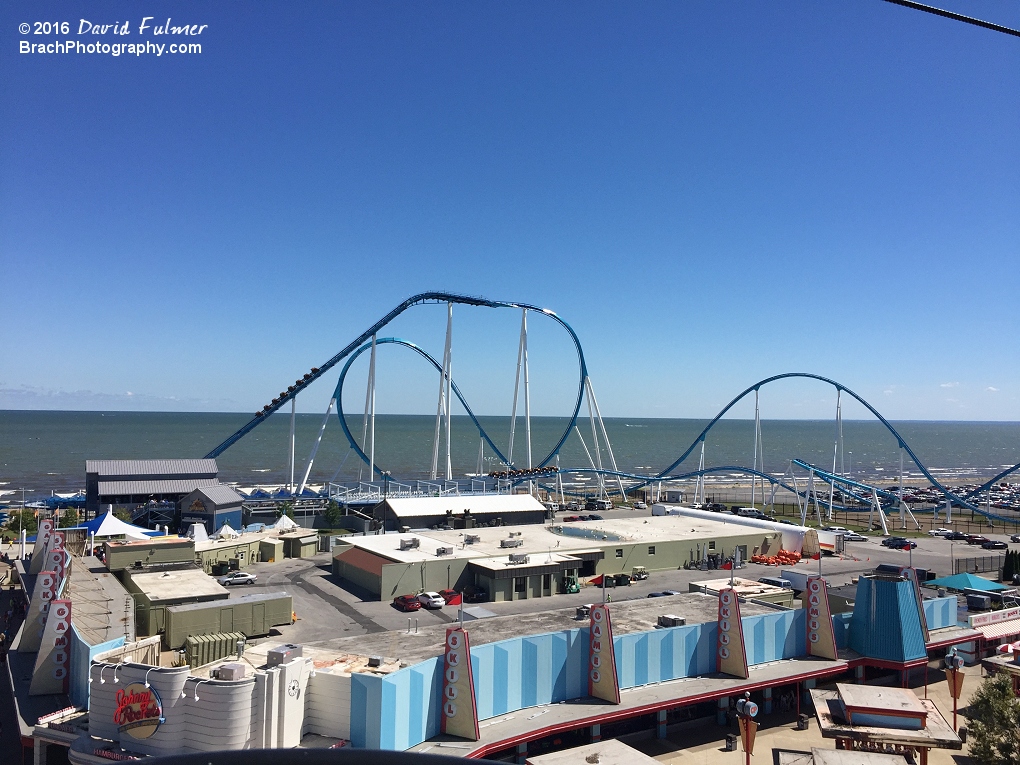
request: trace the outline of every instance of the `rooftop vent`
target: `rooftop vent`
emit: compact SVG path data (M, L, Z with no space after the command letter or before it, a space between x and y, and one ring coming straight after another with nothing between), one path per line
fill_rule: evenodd
M518 538L513 538L509 539L502 539L500 542L500 548L515 548L519 547L523 545L523 540Z
M439 556L452 555L454 551L452 547L439 547L436 551L436 555Z
M514 565L525 564L529 563L529 556L526 554L509 554L509 563Z
M479 535L464 535L464 544L473 544L478 543L482 540Z
M399 549L402 551L419 548L420 546L420 540L417 538L413 538L411 539L401 539L400 542Z

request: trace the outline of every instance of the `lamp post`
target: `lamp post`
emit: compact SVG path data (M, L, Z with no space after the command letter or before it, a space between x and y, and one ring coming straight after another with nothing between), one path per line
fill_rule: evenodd
M853 453L854 452L850 451L848 452L849 456L849 465L848 478L852 479L852 461Z
M737 701L736 708L741 741L745 753L746 765L750 765L750 760L753 750L755 734L759 724L752 719L757 715L758 705L750 700L750 693L745 691L743 698Z

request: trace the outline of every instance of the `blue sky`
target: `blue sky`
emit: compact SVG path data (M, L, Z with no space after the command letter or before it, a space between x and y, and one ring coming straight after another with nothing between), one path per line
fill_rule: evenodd
M604 415L705 417L756 380L785 371L811 371L840 380L894 419L1020 420L1018 287L1020 283L1020 39L880 2L599 2L197 3L7 2L0 9L0 266L5 308L0 330L0 408L231 410L254 412L309 367L319 364L408 295L434 288L549 306L580 334ZM509 413L519 314L456 308L453 371L476 411ZM135 42L143 16L205 25L201 55L21 55L20 40ZM563 415L575 372L565 337L533 318L534 412ZM391 412L434 412L437 382L421 364L389 348L380 358L379 409ZM835 394L821 385L794 383L763 391L764 417L831 417ZM401 318L391 331L442 355L444 310L427 306ZM1008 26L1020 27L1020 6L1003 0L947 5ZM74 35L81 21L130 23L132 37ZM67 19L71 35L22 36L18 24ZM302 396L301 410L324 410L336 376ZM362 363L349 391L364 384Z

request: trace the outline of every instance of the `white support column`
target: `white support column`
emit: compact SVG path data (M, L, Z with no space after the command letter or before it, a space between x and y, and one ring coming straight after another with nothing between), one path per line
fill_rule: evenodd
M705 470L705 441L702 439L701 444L699 464L699 472L697 481L695 502L705 503L706 500L705 495L704 468Z
M445 435L445 455L446 459L445 476L446 480L452 480L451 443L452 409L452 302L448 306L448 337L447 342L449 350L445 375L446 379L446 392L445 396L446 404Z
M371 483L374 479L375 460L375 424L376 402L376 353L377 347L375 334L372 338L369 379L370 408L369 413L369 471L368 479Z
M604 483L604 476L601 472L603 468L601 457L601 451L599 445L594 413L595 409L592 400L591 390L586 377L585 382L585 388L587 395L588 410L595 454L598 472L599 498L603 499L606 495Z
M484 438L480 438L479 449L477 466L476 473L480 478L483 475L484 465Z
M525 411L526 455L528 469L533 468L532 455L532 447L530 413L530 382L527 337L527 309L522 309L521 347L523 352L524 403ZM529 494L534 494L535 486L534 481L528 481Z
M294 480L295 474L295 431L296 409L296 396L291 399L292 406L291 411L289 443L289 476L288 491L293 493L295 486Z
M319 447L333 406L335 402L335 398L331 398L328 405L318 436L312 450L301 482L297 494L299 495L303 492L307 482Z
M510 431L507 455L507 470L512 469L513 461L513 452L517 414L517 409L523 371L523 366L526 355L526 309L522 314L522 321L519 339L518 358L517 362L512 406L510 422Z
M614 471L619 472L612 449L611 444L606 431L597 400L594 393L590 378L586 378L586 384L588 392L591 398L591 402L594 406L595 415L597 419L605 443L611 466ZM616 476L618 485L621 495L621 499L626 500L626 496L621 476Z
M872 487L872 502L875 509L877 511L884 535L888 536L889 532L886 517L884 511L883 511L876 491L874 487ZM871 515L869 511L869 522Z
M555 466L557 471L556 476L556 484L560 498L561 510L564 503L565 503L565 499L561 474L559 471L560 463L559 452L555 456Z
M432 463L430 475L432 480L436 480L438 476L439 451L443 418L450 407L450 403L448 395L448 380L449 376L452 345L452 303L448 303L448 320L440 380L433 445Z
M758 447L760 423L759 414L759 392L756 388L755 393L755 419L753 460L752 469L757 471L758 467ZM752 488L750 506L754 508L755 500L756 476L752 474Z

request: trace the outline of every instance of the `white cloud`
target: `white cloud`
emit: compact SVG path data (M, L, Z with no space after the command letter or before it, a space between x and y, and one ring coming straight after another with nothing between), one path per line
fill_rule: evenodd
M990 392L998 392L999 390L998 388L991 386L989 386L985 389Z
M945 388L952 388L959 387L960 383L958 382L947 382L941 384L940 387Z

